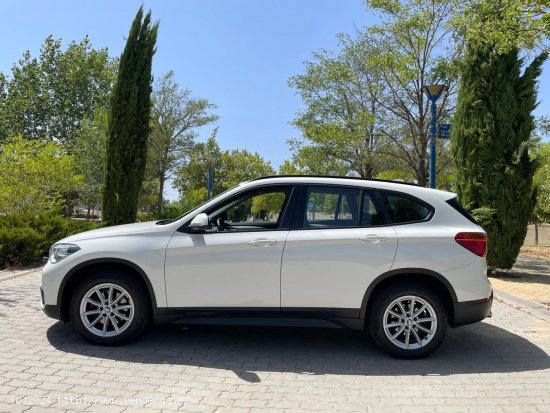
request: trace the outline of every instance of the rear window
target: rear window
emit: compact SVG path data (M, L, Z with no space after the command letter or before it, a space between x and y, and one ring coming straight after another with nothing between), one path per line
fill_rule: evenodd
M393 224L402 224L423 221L429 218L433 209L426 204L417 199L405 194L382 191L382 195Z
M450 205L452 207L471 222L477 225L479 225L478 223L468 211L460 205L460 204L457 197L455 197L451 199L446 201L446 203Z

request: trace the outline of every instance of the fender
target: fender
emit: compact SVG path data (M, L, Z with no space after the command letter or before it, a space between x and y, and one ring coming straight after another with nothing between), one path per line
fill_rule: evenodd
M131 268L137 272L146 285L151 301L153 312L156 313L157 307L157 302L153 288L145 272L136 264L127 260L118 258L99 258L95 259L92 259L79 264L69 270L62 281L58 292L57 303L61 308L63 295L66 286L75 273L89 266L97 264L107 264L112 263L124 265Z
M369 299L373 291L380 282L397 275L411 274L412 275L422 275L434 278L443 283L450 295L453 302L454 303L458 302L457 297L454 289L447 279L437 272L422 268L398 268L400 269L391 270L378 276L368 287L361 304L360 316L361 320L366 318L366 311Z

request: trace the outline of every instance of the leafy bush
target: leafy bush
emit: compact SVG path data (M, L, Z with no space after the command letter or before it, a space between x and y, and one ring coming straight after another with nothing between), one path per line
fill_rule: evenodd
M60 207L64 203L63 194L77 189L83 177L74 174L74 157L65 153L64 147L58 142L42 142L38 140L27 140L21 137L17 137L0 147L0 195L0 213L6 214L27 213L43 213Z
M167 202L164 203L164 207L160 219L173 219L178 217L191 208L187 209L181 204L177 201L173 201ZM157 216L155 212L148 213L140 213L137 218L140 222L153 221L158 220Z
M27 264L40 259L47 254L51 245L55 242L70 235L89 230L99 228L101 224L89 221L71 220L50 213L37 215L31 214L16 214L0 216L0 267L19 265Z

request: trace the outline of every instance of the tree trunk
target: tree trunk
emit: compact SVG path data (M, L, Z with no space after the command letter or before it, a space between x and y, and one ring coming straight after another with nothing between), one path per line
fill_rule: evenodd
M417 184L422 187L425 187L427 183L428 179L428 177L426 173L427 172L426 157L427 153L423 150L419 157L418 166L418 168L416 172L416 177L418 182Z
M70 218L71 217L73 212L72 203L72 193L70 192L68 192L66 196L65 214L67 218Z
M535 245L538 246L539 242L539 237L538 224L536 221L534 224L534 231L535 241Z
M156 211L157 219L161 219L163 200L164 180L160 179L159 189L157 201L157 206Z

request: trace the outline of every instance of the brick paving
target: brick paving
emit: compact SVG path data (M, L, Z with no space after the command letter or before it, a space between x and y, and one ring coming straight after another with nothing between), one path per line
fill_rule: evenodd
M501 272L494 277L491 277L491 282L494 288L525 300L533 301L545 306L550 310L550 261L540 258L520 254L513 268L508 272Z
M396 360L382 354L371 341L358 332L338 330L243 327L197 327L158 326L149 328L139 340L121 347L101 347L90 345L75 334L69 326L48 318L40 311L39 296L40 273L36 272L0 282L0 412L82 411L99 412L226 412L281 411L304 412L335 411L368 412L550 412L550 323L502 302L495 302L491 319L481 323L450 330L442 347L427 359L410 361Z

